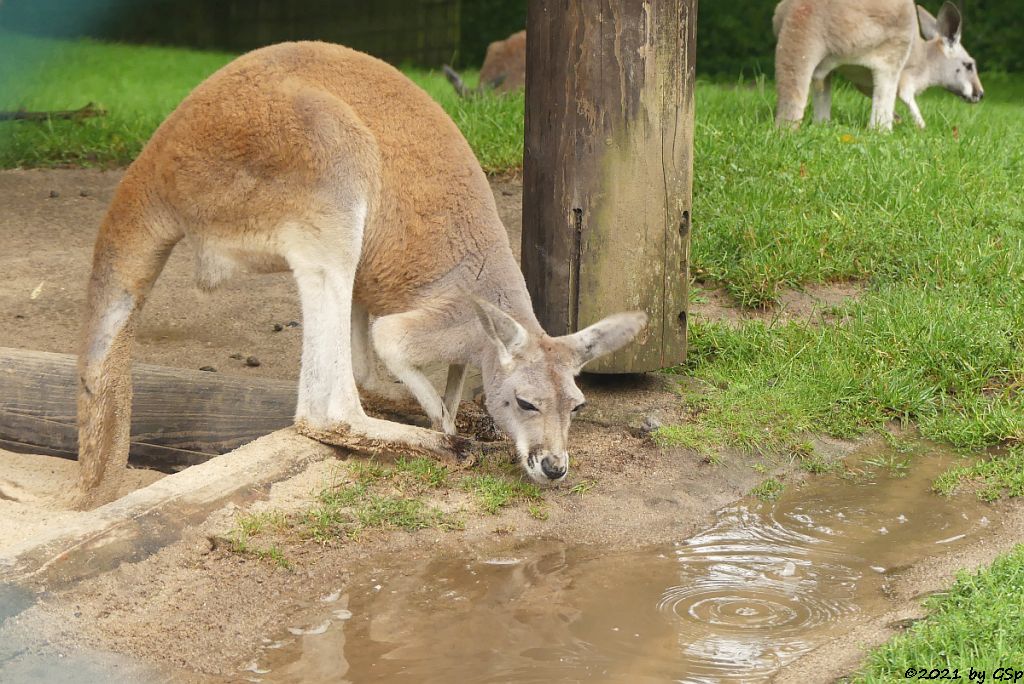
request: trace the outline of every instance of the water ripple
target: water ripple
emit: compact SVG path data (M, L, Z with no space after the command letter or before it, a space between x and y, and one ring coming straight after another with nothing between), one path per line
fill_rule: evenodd
M678 638L698 680L727 678L742 668L744 679L770 674L784 663L814 647L804 637L811 629L828 625L855 609L854 596L861 573L854 567L859 564L834 545L835 531L804 513L777 513L770 505L755 511L743 506L723 510L714 526L695 536L675 551L680 570L680 583L664 591L657 609L677 621Z

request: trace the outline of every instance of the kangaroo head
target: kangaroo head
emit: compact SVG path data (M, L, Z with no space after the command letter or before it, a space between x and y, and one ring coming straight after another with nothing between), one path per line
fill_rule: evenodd
M481 364L487 410L498 426L514 441L520 463L533 481L540 483L554 483L562 480L568 472L568 431L573 416L584 404L584 397L574 381L585 363L622 347L632 340L647 323L647 315L642 312L621 313L610 316L577 333L560 337L531 334L518 322L495 306L481 300L474 300L477 316L485 334L486 344Z
M976 62L961 44L962 24L962 16L954 4L948 1L943 4L937 17L932 16L924 7L917 7L921 33L927 44L927 61L933 84L940 85L971 103L977 103L984 97L984 91L977 72Z

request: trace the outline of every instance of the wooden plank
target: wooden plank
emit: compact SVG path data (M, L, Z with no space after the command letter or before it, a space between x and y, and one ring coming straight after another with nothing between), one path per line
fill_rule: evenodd
M205 372L142 364L133 365L133 398L130 457L133 462L165 470L177 470L234 449L251 440L292 424L296 397L295 383L284 381L240 378ZM75 458L77 454L76 399L76 358L70 355L0 348L0 446L17 451L47 453Z
M528 19L522 266L538 317L550 334L574 332L614 312L641 308L650 314L650 327L637 343L586 368L595 372L636 372L653 370L685 361L693 131L696 0L597 0L581 3L547 0L530 0Z

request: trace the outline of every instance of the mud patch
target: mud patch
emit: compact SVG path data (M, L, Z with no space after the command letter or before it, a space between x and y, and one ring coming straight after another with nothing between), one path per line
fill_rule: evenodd
M273 539L290 565L288 569L250 555L234 553L226 542L240 513L303 509L347 464L329 460L311 465L301 474L273 486L265 500L246 508L230 506L211 516L205 524L191 529L184 540L140 562L126 564L68 589L46 593L38 604L16 618L21 629L76 648L114 650L158 664L216 676L254 676L240 671L260 652L261 640L283 628L316 628L326 618L310 613L309 599L348 591L359 583L407 563L474 553L476 549L512 544L539 536L594 544L609 543L628 550L692 532L707 513L734 500L762 477L745 466L708 467L694 454L680 450L658 450L648 439L632 436L620 426L612 428L582 422L573 429L573 441L579 445L570 480L565 486L544 492L545 521L532 516L523 504L490 515L480 509L456 478L474 474L454 473L454 481L425 499L426 504L465 518L465 529L453 531L430 529L413 532L368 530L356 540L322 545L301 539Z
M965 544L992 530L990 506L969 498L941 499L930 491L931 479L956 457L935 450L918 458L910 472L882 469L854 480L833 477L817 479L771 503L748 499L718 512L712 525L686 540L632 551L560 541L526 542L426 562L394 563L357 576L345 587L306 605L312 610L266 637L261 655L248 665L267 682L392 681L767 681L789 663L843 633L852 622L888 611L892 579L926 557L959 554ZM861 459L879 455L860 452Z
M690 315L699 321L721 323L736 327L747 321L760 321L769 324L775 322L799 322L818 325L834 323L837 317L833 309L853 300L858 299L866 289L863 284L851 282L811 284L800 290L788 289L781 291L777 305L764 308L750 308L740 307L724 288L712 288L695 285L690 304Z

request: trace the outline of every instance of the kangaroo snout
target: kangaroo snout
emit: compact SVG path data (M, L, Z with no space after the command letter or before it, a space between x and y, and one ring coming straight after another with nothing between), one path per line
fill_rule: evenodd
M563 457L559 459L554 458L550 456L545 456L541 461L541 470L548 479L552 481L557 481L563 479L567 473L567 458Z

